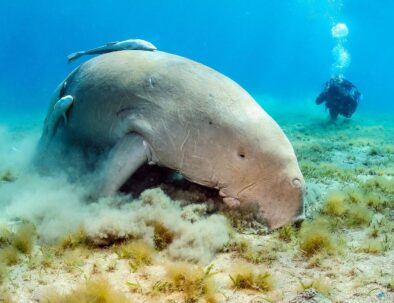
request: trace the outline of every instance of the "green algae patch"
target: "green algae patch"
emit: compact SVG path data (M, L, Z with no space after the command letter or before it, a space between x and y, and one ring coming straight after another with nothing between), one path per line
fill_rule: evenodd
M274 290L275 286L275 282L273 278L272 274L262 268L249 263L239 262L234 264L230 271L230 275L229 276L232 283L232 287L236 290L246 289L253 290L261 292L268 292Z
M360 184L356 187L342 191L335 191L328 193L322 206L321 213L332 219L336 227L347 228L367 227L371 224L373 216L377 213L387 214L394 208L394 195L392 191L391 185L394 186L394 180L390 180L381 177L377 177Z
M331 254L335 253L339 251L339 244L336 235L331 231L330 227L330 223L327 219L321 218L311 221L307 221L303 223L301 228L299 232L299 249L305 256L310 257L318 253L322 253Z
M347 209L346 200L346 195L342 192L335 191L328 194L325 201L323 208L322 207L322 212L330 216L333 216L342 217L345 213Z
M1 173L0 174L0 183L1 181L6 182L13 182L17 179L15 175L13 174L11 170L7 170Z
M213 263L205 269L198 265L185 262L171 262L166 264L165 265L166 274L164 280L156 282L153 286L153 291L158 293L163 292L180 292L184 295L185 302L198 302L201 297L207 302L213 303L218 302L220 293L215 279L213 278L217 273L213 271Z
M120 245L113 247L113 251L117 254L119 258L129 260L129 264L132 270L135 271L143 265L149 265L153 263L156 252L152 246L141 240L135 240L137 241L132 241L124 243Z
M16 231L13 235L11 239L11 245L14 247L23 254L31 254L34 245L36 233L34 224L26 223L19 226Z
M43 302L52 303L88 303L92 302L109 303L129 303L130 301L123 293L115 289L108 281L103 278L96 278L98 279L89 280L85 283L78 287L74 289L68 294L63 295L56 292L46 295Z
M12 246L8 246L6 247L1 249L0 252L0 263L8 266L12 266L18 264L21 258L20 252L14 247Z
M29 223L24 223L17 227L16 232L11 232L8 228L4 227L0 227L0 263L10 266L16 265L20 262L22 255L31 255L34 245L36 236L35 229L34 225Z
M290 242L295 238L296 234L296 230L294 226L290 225L285 225L287 226L284 226L278 230L278 234L277 234L279 239L286 242Z

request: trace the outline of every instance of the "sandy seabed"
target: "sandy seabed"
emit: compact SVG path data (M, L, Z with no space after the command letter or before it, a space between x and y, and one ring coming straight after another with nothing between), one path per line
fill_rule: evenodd
M394 219L394 123L392 118L376 115L357 114L351 120L341 119L332 124L322 112L301 113L289 110L285 112L269 111L282 127L293 144L308 186L306 211L308 219L301 226L289 227L270 233L260 224L217 206L220 201L195 191L152 189L135 198L123 195L87 205L83 201L84 189L70 183L64 178L39 177L27 168L39 133L39 125L24 122L0 126L0 242L0 302L284 302L288 302L308 288L315 288L322 296L319 302L394 302L394 247L393 243ZM306 298L295 302L316 302Z

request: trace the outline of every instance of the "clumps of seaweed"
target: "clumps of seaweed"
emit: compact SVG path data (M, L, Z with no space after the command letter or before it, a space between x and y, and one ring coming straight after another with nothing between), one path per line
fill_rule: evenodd
M362 252L370 254L378 255L383 253L384 252L388 249L387 247L381 239L366 239L361 244L359 251Z
M5 277L4 273L6 272L7 267L16 265L22 262L26 265L29 270L33 270L37 268L48 268L53 267L55 256L63 255L63 262L66 266L66 270L76 266L77 262L71 260L81 260L81 257L87 255L82 253L82 247L75 248L75 250L61 249L58 247L43 246L38 246L35 249L36 239L36 229L34 225L27 222L23 222L13 227L13 231L7 226L0 226L0 263L2 266L0 276Z
M12 297L8 290L4 290L0 288L0 302L5 303L16 303L16 302Z
M5 247L3 246L9 245L11 241L11 237L12 233L9 228L5 225L0 225L0 248Z
M17 227L15 232L10 231L8 228L4 226L0 228L0 263L10 266L17 264L20 260L22 255L30 255L33 249L35 238L35 228L32 224L28 223L23 223Z
M185 262L173 262L165 265L166 275L164 280L156 282L152 288L154 292L181 292L184 296L185 302L197 302L202 298L207 302L213 303L218 301L219 292L217 284L213 276L217 273L213 271L213 263L205 269L198 265Z
M81 231L67 236L62 241L62 247L73 247L87 244L92 247L98 247L115 245L132 240L141 240L153 246L159 251L163 251L172 258L205 263L229 241L231 229L224 215L208 215L205 204L181 206L179 202L171 200L161 189L156 188L144 191L138 200L131 202L125 197L116 205L109 208L98 204L93 211L97 215L91 221L85 222ZM105 200L98 203L111 203Z
M347 230L353 228L368 228L368 234L373 239L367 239L358 246L357 251L373 254L380 254L391 248L393 240L391 234L394 227L390 220L386 219L393 210L394 186L394 180L383 177L374 177L366 181L361 183L357 186L340 191L333 191L328 193L322 206L320 213L314 219L304 222L299 232L298 240L300 249L306 256L310 257L318 253L331 254L336 253L343 243L343 233Z
M388 220L386 217L381 214L375 214L370 225L368 229L368 238L364 239L361 243L357 251L371 254L380 255L394 247L394 239L392 234L394 230L394 223L392 220Z
M47 213L37 214L31 218L38 221L38 235L43 243L54 248L54 253L61 256L65 251L83 248L92 249L106 247L117 246L136 240L140 240L169 256L170 258L205 263L212 259L213 255L222 248L230 240L231 228L226 218L220 214L208 215L206 204L188 205L172 200L159 188L144 191L137 200L131 201L129 196L121 195L102 199L94 204L81 206L74 220L65 230L72 231L62 235L60 230L48 237L48 226L56 227L65 225L61 209L57 211L52 210L48 212L52 217L47 217ZM23 240L23 229L16 235L9 235L7 230L0 228L0 248L7 246L12 246L11 237L18 251L27 252L29 244L28 237ZM68 207L66 213L73 213ZM76 221L80 223L72 228Z
M158 188L146 190L138 198L134 199L127 195L120 194L99 199L96 203L86 203L86 189L81 186L70 184L62 177L42 177L35 175L22 175L14 184L0 187L6 199L4 203L7 213L7 217L16 217L34 223L37 228L37 234L41 242L50 245L60 242L59 251L66 249L73 249L78 246L99 247L106 247L131 239L142 240L155 246L155 248L172 258L204 263L208 263L212 258L229 240L231 231L226 217L221 214L210 214L209 207L205 202L198 205L186 205L185 201L173 200ZM18 190L19 185L24 186L22 191ZM24 182L23 178L30 178L28 182Z
M62 251L66 249L74 249L74 248L87 246L89 244L89 240L85 230L84 228L80 226L75 232L68 234L61 239L58 244L58 249Z
M248 208L247 207L240 209L236 209L226 208L221 211L222 213L227 219L229 223L228 228L233 235L236 232L247 234L261 235L265 235L269 234L269 228L254 216L258 213L258 210L256 209L257 205L253 205Z
M107 279L101 278L97 278L88 280L80 286L74 289L70 293L62 295L55 291L51 293L47 294L43 297L43 302L52 303L86 303L90 302L105 303L126 303L130 302L126 295L120 291L115 289Z
M287 131L290 137L305 178L310 180L325 181L338 181L344 183L353 183L358 182L357 175L379 175L394 176L394 160L393 145L386 143L392 141L392 128L381 127L380 129L363 125L352 125L354 121L347 124L343 123L336 125L320 124L291 126Z
M317 179L319 180L324 179L331 180L335 180L347 183L352 182L357 182L357 177L354 173L353 169L342 168L328 162L313 162L309 160L300 161L300 167L306 179Z
M7 264L0 263L0 286L4 283L8 276L8 269L6 265Z
M153 226L154 230L154 239L153 237L154 244L156 249L160 251L165 249L173 242L175 235L173 231L162 223L157 221L154 221L150 223Z
M272 291L275 287L275 282L273 278L272 274L262 268L249 263L243 262L238 262L233 265L230 271L229 277L232 283L232 288L236 290L246 289L253 290L261 292L267 292Z
M374 212L383 211L388 205L386 198L380 194L375 192L369 192L365 190L368 183L366 183L360 187L362 188L356 188L341 192L333 192L328 194L322 209L323 214L343 220L341 221L342 225L349 227L355 227L368 226L372 219Z
M145 242L140 240L130 241L113 247L113 251L116 253L119 258L123 259L127 259L132 270L135 271L143 265L149 265L153 263L155 256L156 251L153 247Z
M323 212L324 213L330 216L335 217L342 217L345 213L347 209L345 202L346 196L343 192L334 191L334 192L329 193L326 198L325 203L322 208Z
M76 271L81 272L81 267L85 264L84 260L88 258L90 252L86 249L82 248L76 248L78 249L64 251L61 257L61 259L63 263L64 269L68 272L72 273Z
M255 264L265 263L270 264L277 259L277 252L283 250L281 243L276 241L268 241L263 243L259 245L255 245L245 238L240 237L234 238L228 242L223 251L227 252L231 252L235 253L235 256L242 259Z
M373 190L382 193L390 195L394 195L394 179L392 178L387 178L383 176L377 176L368 180L364 183L362 187L366 190Z
M318 253L328 254L332 254L338 252L340 245L337 236L332 232L329 221L323 218L317 218L317 219L310 221L303 222L302 226L299 232L299 248L305 256L310 257Z
M367 226L370 224L373 214L373 212L367 207L363 205L354 205L354 206L348 209L346 213L345 220L345 224L350 227L358 227Z
M12 235L11 240L11 245L14 247L23 254L31 254L33 247L36 233L34 224L29 223L23 223L16 228L16 232Z
M350 227L355 227L368 226L372 218L373 214L372 212L364 202L364 195L361 191L356 189L351 190L346 192L332 192L328 194L324 206L323 204L322 212L327 215L338 220L336 223L343 226Z
M27 263L29 269L41 268L45 269L52 268L58 264L56 257L57 257L61 254L65 255L64 254L68 251L61 252L60 254L59 249L46 246L40 246L39 249L35 255L29 256Z
M387 284L387 288L391 291L394 291L394 276L392 276L390 280Z
M14 247L12 246L8 246L0 250L0 263L2 263L8 266L12 266L18 264L20 260L20 252Z
M14 182L16 180L16 176L12 173L12 171L8 169L8 170L3 171L5 172L0 173L0 182Z
M28 223L22 223L21 225L17 226L16 230L12 231L6 226L0 226L0 286L6 281L8 276L9 266L13 266L19 263L23 258L28 260L32 259L31 254L33 250L34 243L35 237L35 229L33 225Z
M286 242L290 242L296 237L297 231L293 225L288 224L280 228L277 233L277 237L281 240Z

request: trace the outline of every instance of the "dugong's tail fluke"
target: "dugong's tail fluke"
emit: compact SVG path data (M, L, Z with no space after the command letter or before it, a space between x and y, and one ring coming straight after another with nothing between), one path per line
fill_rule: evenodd
M80 52L76 52L71 54L67 56L68 62L69 63L77 59L85 54L85 52L83 51L78 51Z

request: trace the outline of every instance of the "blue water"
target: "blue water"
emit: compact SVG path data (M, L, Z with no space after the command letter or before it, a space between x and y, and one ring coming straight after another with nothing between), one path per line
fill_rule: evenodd
M148 1L118 0L71 0L67 1L45 0L1 0L0 8L0 117L12 113L44 113L50 96L55 87L79 63L67 64L66 57L69 53L98 46L106 42L131 38L142 38L152 42L161 50L182 55L210 66L231 77L254 95L268 96L285 104L300 102L300 107L307 103L313 103L313 99L320 91L323 84L330 76L333 59L331 51L335 43L331 35L330 29L334 22L346 22L350 32L346 46L351 56L351 63L344 76L357 85L364 95L361 110L394 113L393 91L394 77L394 40L392 36L394 25L394 1L386 0L289 0L285 1L249 0L216 0L212 1L152 0Z

